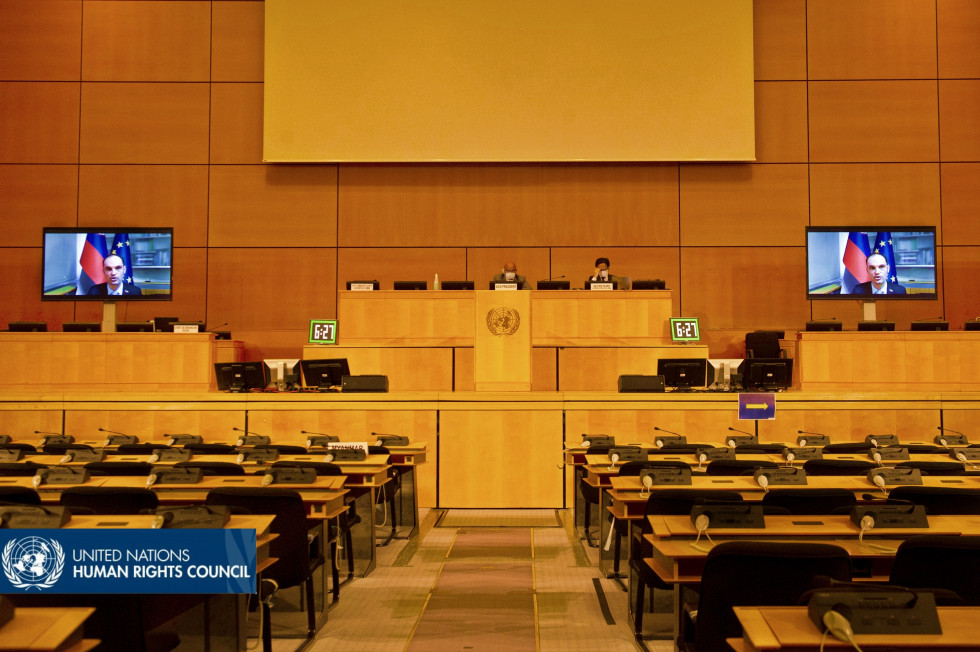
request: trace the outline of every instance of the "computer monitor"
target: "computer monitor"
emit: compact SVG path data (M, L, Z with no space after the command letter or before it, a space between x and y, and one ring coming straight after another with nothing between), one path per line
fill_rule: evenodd
M618 289L618 281L594 281L590 280L586 280L584 286L586 290L590 290L593 284L600 284L611 283L614 290Z
M300 386L300 370L299 359L265 359L264 362L269 370L269 384L281 389L288 389Z
M47 326L46 322L17 321L15 322L9 322L8 329L11 332L47 332Z
M427 281L394 281L393 288L395 290L427 290Z
M566 280L543 280L536 283L537 290L570 290L570 281Z
M246 392L253 389L264 389L268 383L269 371L264 362L258 361L250 362L224 362L214 363L215 373L219 390L231 392Z
M314 387L321 391L327 391L332 387L340 387L344 375L351 375L347 358L338 359L325 359L301 360L300 364L305 386Z
M475 281L442 281L440 285L441 290L457 290L461 291L466 290L475 290Z
M949 324L947 321L937 320L920 320L918 321L913 321L910 325L910 331L949 331Z
M661 279L643 279L633 281L631 288L634 290L662 290L666 289L665 281Z
M63 332L101 332L101 322L65 322L62 326Z
M354 280L346 282L346 290L366 290L369 285L372 290L380 290L380 284L378 280Z
M868 320L870 321L859 321L857 327L857 331L895 331L895 323L891 321L878 320L874 321Z
M842 331L843 329L843 323L838 321L826 320L807 321L805 330L813 332Z
M144 322L116 322L116 332L126 332L130 333L135 332L154 332L154 323L150 321Z
M739 373L742 377L742 384L745 389L773 390L785 389L792 385L792 358L746 358L739 367Z
M980 320L972 320L964 322L964 330L971 331L980 331Z
M708 362L705 358L679 358L677 359L659 359L657 365L657 375L664 376L666 386L682 390L689 390L695 387L704 387L706 383Z
M154 328L156 332L173 332L173 324L180 319L177 317L153 317Z

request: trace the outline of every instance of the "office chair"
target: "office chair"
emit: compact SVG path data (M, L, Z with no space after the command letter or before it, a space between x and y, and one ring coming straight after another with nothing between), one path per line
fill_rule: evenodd
M61 493L60 504L75 513L118 515L140 514L147 510L155 510L158 505L158 497L151 489L141 488L70 487L66 487Z
M785 331L752 331L745 334L745 342L746 358L785 358L785 352L780 347L779 341L785 336Z
M8 504L41 505L40 497L34 489L26 487L10 486L0 487L0 505Z
M753 475L754 471L761 468L778 468L780 464L767 460L717 460L709 462L706 468L707 475L712 476L724 476Z
M63 455L72 450L81 450L92 451L94 450L92 446L84 444L70 443L61 443L59 444L46 444L42 446L42 453L49 455Z
M822 451L826 454L854 454L867 453L873 447L870 443L864 442L842 442L838 443L833 443L823 446Z
M25 453L37 453L37 448L32 444L11 442L6 444L0 444L0 449L17 450L23 451Z
M0 463L0 477L27 477L36 475L38 470L48 468L48 465L39 464L28 460L24 462Z
M847 476L864 475L871 469L876 467L875 462L860 460L811 459L804 462L803 468L807 475L838 476Z
M694 652L714 652L728 648L725 638L741 636L742 627L732 610L732 606L796 605L801 595L813 588L815 576L823 576L842 581L851 581L850 555L840 547L826 544L742 541L730 541L717 544L708 554L702 574L701 588L694 628Z
M306 508L299 493L292 490L277 488L239 488L214 489L207 494L206 505L225 505L239 513L276 515L269 530L279 536L270 542L269 555L279 560L263 573L263 579L272 579L280 590L301 586L306 605L307 619L306 641L311 641L316 633L316 612L313 573L324 561L318 536L311 535L306 516ZM269 600L262 603L262 615L265 632L264 644L271 647L271 618Z
M962 604L980 607L980 584L976 581L980 573L980 536L955 536L925 535L907 539L901 543L896 553L890 579L891 584L918 589L938 588L954 591L962 600Z
M894 487L890 492L886 503L893 504L906 504L910 503L924 506L928 515L980 515L980 489L949 487L935 487L902 485Z
M927 475L940 476L963 475L967 472L962 463L958 462L924 461L912 460L910 461L902 461L895 464L896 468L910 468L919 469L923 476Z
M673 590L674 586L663 581L645 561L646 557L652 557L652 545L645 540L643 535L653 533L648 517L652 515L688 515L694 505L709 502L742 502L742 497L738 492L722 490L684 489L663 489L652 492L646 504L644 517L639 532L634 533L630 548L629 566L637 578L637 583L634 610L634 635L637 641L642 641L642 621L645 591L654 589Z
M390 533L381 546L388 545L395 535L397 526L397 514L395 506L395 498L397 494L401 501L401 485L400 470L394 466L389 466L387 474L390 482L383 485L377 496L377 504L383 505L391 522ZM387 447L376 445L368 445L368 455L382 455L386 457L386 463L390 458L390 452ZM385 524L386 519L382 519L381 525Z
M234 462L210 462L190 460L175 463L175 467L182 468L201 469L203 476L245 476L245 471L244 467Z
M148 476L152 470L152 465L146 462L110 461L104 461L100 462L89 462L84 465L89 471L91 476Z
M789 489L775 487L768 490L763 497L762 504L765 513L784 513L794 515L819 515L849 513L856 503L856 499L853 492L845 489L825 489L821 488Z

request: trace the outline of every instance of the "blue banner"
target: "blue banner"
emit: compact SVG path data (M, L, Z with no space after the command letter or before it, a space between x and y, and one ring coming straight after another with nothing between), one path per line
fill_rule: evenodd
M248 594L256 591L256 532L252 529L0 529L0 594L66 593L71 594Z

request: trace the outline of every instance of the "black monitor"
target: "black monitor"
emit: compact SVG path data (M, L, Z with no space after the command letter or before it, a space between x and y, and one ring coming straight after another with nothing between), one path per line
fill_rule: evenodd
M46 322L17 321L15 322L9 322L8 329L11 332L47 332L47 326Z
M895 322L881 320L873 321L859 321L857 327L857 331L895 331Z
M173 324L180 319L177 317L153 317L154 329L157 332L173 332Z
M792 358L747 358L739 365L738 372L742 377L743 387L747 389L772 390L786 389L792 385Z
M662 290L666 289L666 284L664 280L660 279L645 279L641 280L634 280L631 286L631 289L636 290Z
M378 280L354 280L346 282L346 289L351 290L353 285L361 286L356 289L360 290L365 289L367 285L370 285L373 290L380 290L380 284Z
M824 332L829 331L843 331L843 323L838 321L826 320L819 320L817 321L808 321L806 324L806 331L820 331Z
M964 323L964 330L971 331L980 331L980 320L972 320Z
M150 321L144 322L116 322L116 332L126 332L130 333L135 332L154 332L154 323Z
M570 281L566 280L543 280L536 283L537 290L570 290Z
M475 290L475 281L442 281L440 285L441 290Z
M393 290L427 290L427 281L394 281L393 286Z
M331 387L339 387L342 383L343 376L351 374L346 357L337 359L325 359L301 360L300 364L305 386L314 387L321 391L329 391Z
M618 288L618 282L610 280L608 281L594 281L590 279L585 281L584 287L586 290L590 290L593 284L598 284L611 283L614 290Z
M949 324L947 321L937 320L920 320L918 321L913 321L910 325L910 331L949 331Z
M657 365L657 374L664 377L665 386L672 387L682 390L689 390L695 387L704 387L706 383L708 362L705 358L659 359Z
M219 390L233 392L246 392L252 389L264 389L268 383L269 373L267 365L259 360L250 362L224 362L214 363L215 373Z
M62 326L63 332L101 332L101 322L65 322Z

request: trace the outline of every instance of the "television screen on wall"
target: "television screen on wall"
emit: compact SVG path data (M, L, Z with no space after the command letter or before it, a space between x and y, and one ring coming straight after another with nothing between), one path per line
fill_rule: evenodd
M44 228L43 236L42 300L94 301L172 300L173 229L165 227L153 228Z
M868 300L937 299L936 270L936 228L931 226L911 227L841 227L808 227L806 231L807 279L807 299L864 299Z

